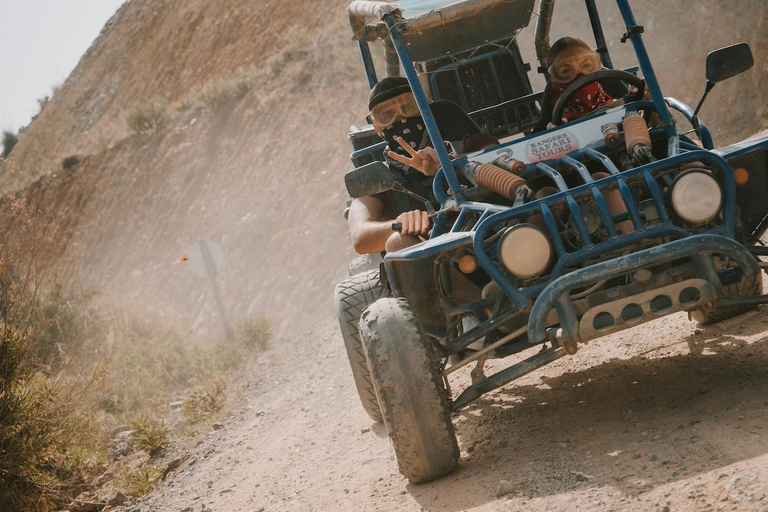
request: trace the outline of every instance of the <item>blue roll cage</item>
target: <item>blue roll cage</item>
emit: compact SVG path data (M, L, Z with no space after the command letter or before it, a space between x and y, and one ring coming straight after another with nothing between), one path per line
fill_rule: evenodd
M631 41L637 57L639 66L651 95L654 108L661 120L661 125L668 142L668 155L673 156L679 154L680 140L675 127L675 121L668 109L653 67L642 40L643 27L637 25L628 0L616 0L627 30L623 40ZM427 130L432 140L443 140L429 105L427 96L417 76L413 63L401 34L408 22L388 13L382 21L386 24L395 50L399 58L423 118ZM461 158L452 160L443 144L435 147L441 168L434 182L435 196L443 205L448 198L441 188L443 180L447 181L455 207L460 211L464 208L467 201L463 196L454 164L464 163ZM598 51L607 67L612 66L595 0L585 0ZM366 41L360 40L359 46L369 84L372 88L377 82L376 72L369 46ZM438 236L444 232L445 214L438 214L432 236ZM690 108L682 104L671 105L688 117ZM711 142L708 131L706 142Z

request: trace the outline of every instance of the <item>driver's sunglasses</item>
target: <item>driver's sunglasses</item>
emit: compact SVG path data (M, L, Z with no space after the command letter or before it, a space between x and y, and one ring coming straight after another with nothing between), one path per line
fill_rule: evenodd
M392 125L398 118L406 118L416 116L420 114L415 98L412 93L407 92L384 101L374 106L369 116L370 122L376 126L382 128Z
M574 80L578 74L584 75L595 72L601 69L600 59L596 52L584 49L584 51L575 55L561 59L555 59L548 71L552 81L560 83L566 83Z

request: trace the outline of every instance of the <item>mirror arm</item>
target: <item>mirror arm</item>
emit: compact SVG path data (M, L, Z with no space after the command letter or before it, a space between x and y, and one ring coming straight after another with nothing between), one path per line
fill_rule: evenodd
M424 203L427 209L428 214L434 215L435 211L431 201L409 190L396 181L393 185L392 190L403 193L419 201Z
M701 128L698 117L698 113L702 106L709 93L715 86L715 82L708 80L705 89L705 91L700 100L691 118L691 123L693 128L696 133L697 137L701 140L702 139Z
M693 114L693 117L696 117L698 113L710 91L714 88L715 84L714 82L708 80L706 86L705 91L700 100Z

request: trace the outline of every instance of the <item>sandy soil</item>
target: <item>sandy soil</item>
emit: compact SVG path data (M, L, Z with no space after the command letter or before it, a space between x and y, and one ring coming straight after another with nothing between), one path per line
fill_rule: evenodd
M372 423L359 405L338 329L334 325L295 339L270 353L269 360L255 368L246 406L229 417L223 430L212 431L163 487L133 507L148 511L201 510L241 512L307 510L472 511L668 511L709 510L768 511L768 339L764 307L753 312L701 330L682 313L592 342L577 353L486 396L453 417L462 451L460 471L433 483L412 486L399 474L383 425ZM466 371L452 382L454 390L469 381ZM496 495L502 479L509 483L510 494Z

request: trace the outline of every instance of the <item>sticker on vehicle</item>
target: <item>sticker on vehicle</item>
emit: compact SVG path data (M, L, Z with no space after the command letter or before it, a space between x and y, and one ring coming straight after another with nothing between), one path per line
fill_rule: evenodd
M560 131L560 132L532 140L527 146L527 156L531 162L536 162L559 158L579 148L578 140L575 135L567 131Z

